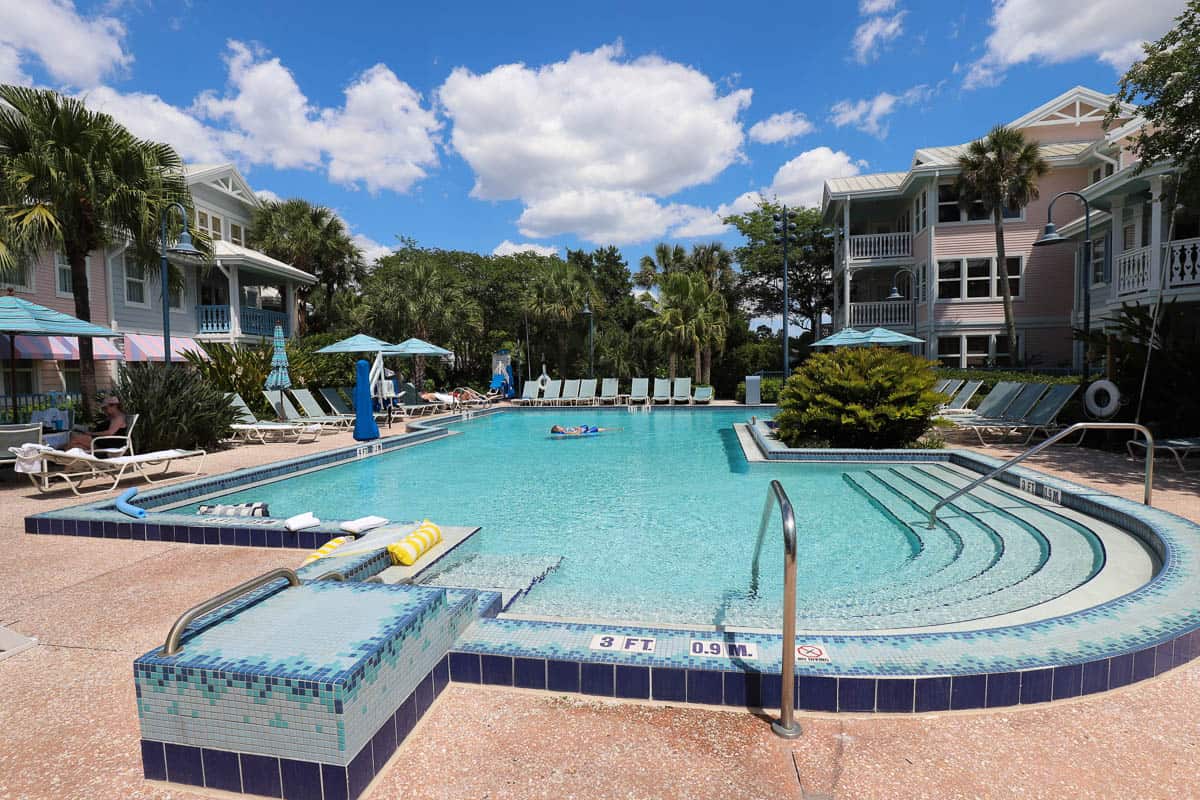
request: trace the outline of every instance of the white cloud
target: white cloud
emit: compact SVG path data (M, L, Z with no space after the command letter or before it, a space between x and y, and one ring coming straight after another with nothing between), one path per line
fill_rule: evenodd
M503 256L529 252L542 256L553 256L559 253L558 247L551 245L542 245L534 243L515 243L506 239L499 244L493 249L492 254L498 256Z
M903 33L903 20L907 12L903 10L889 16L870 16L856 28L852 41L852 49L856 60L861 64L866 64L876 59L884 47ZM863 8L867 7L868 3L864 3Z
M207 126L187 112L164 101L156 95L139 93L124 94L103 85L80 96L89 107L109 114L128 128L132 133L141 138L170 143L186 162L213 163L229 161L229 155L221 148L219 132Z
M924 84L919 84L898 95L883 91L872 98L853 101L845 99L834 104L830 110L830 119L837 128L851 125L864 132L882 139L887 136L888 130L886 118L899 108L927 100L935 93L934 89Z
M804 114L794 111L789 111L778 113L754 124L748 131L748 135L751 140L762 143L768 143L789 142L796 138L813 132L815 127Z
M36 59L53 79L73 86L84 87L96 85L107 75L121 72L130 66L134 58L122 47L126 29L117 19L106 16L86 18L80 15L71 0L0 0L0 78L14 80L19 83L31 82L22 64L31 57Z
M354 233L351 238L354 244L362 251L365 262L369 265L379 258L389 255L394 251L394 247L384 245L361 233Z
M711 180L742 156L743 131L738 116L751 100L749 89L720 94L717 84L696 69L655 56L626 59L619 43L585 53L574 52L565 60L533 69L523 64L506 64L480 75L461 67L453 71L437 95L452 124L451 143L477 175L472 195L485 200L520 198L526 208L519 219L521 234L538 238L572 233L593 242L629 243L659 236L689 215L685 206L658 202L679 190Z
M1003 79L1005 70L1014 65L1026 63L1060 63L1083 58L1095 58L1121 71L1142 55L1140 43L1159 37L1172 26L1174 18L1184 10L1185 0L1144 0L1133 7L1123 0L1094 0L1064 13L1062 7L1037 0L998 0L994 5L985 55L970 66L964 79L964 87L968 89L994 85Z
M891 10L897 5L897 0L860 0L859 5L859 13L863 16L883 13Z
M259 200L265 202L280 202L283 198L274 191L267 189L259 189L254 191Z

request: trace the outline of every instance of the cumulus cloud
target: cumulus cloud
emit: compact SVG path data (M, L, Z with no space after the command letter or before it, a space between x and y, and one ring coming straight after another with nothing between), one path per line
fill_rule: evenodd
M830 110L830 119L836 127L850 126L881 139L886 138L888 131L887 117L899 108L928 100L936 91L927 85L919 84L898 95L883 91L871 98L855 100L844 99L834 104Z
M207 163L229 161L229 156L221 146L219 133L185 111L166 102L156 95L141 93L124 94L106 86L101 86L80 96L89 107L107 113L119 121L138 137L171 144L185 161Z
M24 65L28 59L36 59L53 79L72 86L83 87L96 85L107 75L124 71L133 62L133 56L124 50L125 29L119 20L108 16L82 17L71 0L0 0L0 79L23 83L31 82Z
M880 14L892 10L897 4L897 0L860 0L859 7L860 14L864 15Z
M815 127L804 114L794 111L780 112L756 123L749 129L748 135L751 140L762 143L768 143L789 142L796 138L813 132Z
M542 256L553 256L559 253L558 247L551 245L544 245L533 243L515 243L509 240L505 239L493 249L492 254L498 256L503 256L529 252Z
M363 253L364 259L367 264L372 264L378 259L392 253L394 248L380 243L365 235L360 233L356 233L351 236L353 242Z
M267 189L256 189L255 194L261 202L280 202L283 198L274 191Z
M1025 63L1060 63L1083 58L1095 58L1121 72L1142 54L1141 43L1155 39L1171 28L1174 19L1185 7L1185 0L1143 0L1133 9L1123 0L1098 0L1076 7L1064 14L1061 7L1036 0L999 0L994 5L989 23L992 30L986 41L986 54L967 68L963 86L969 89L998 84L1008 67Z
M903 9L891 14L885 13L892 11L896 4L894 0L864 0L860 4L860 13L867 17L855 30L851 45L855 60L862 65L874 61L888 44L898 38L903 32L903 21L907 12Z
M694 68L653 56L626 58L619 42L587 53L573 52L566 60L535 68L522 64L505 64L480 75L461 67L453 71L438 92L439 101L453 124L450 142L476 173L473 197L491 200L520 198L525 207L518 224L522 234L536 238L572 233L592 242L631 243L658 236L687 217L687 207L658 201L676 192L711 180L740 158L744 136L738 115L750 103L751 91L743 89L722 94L709 77Z

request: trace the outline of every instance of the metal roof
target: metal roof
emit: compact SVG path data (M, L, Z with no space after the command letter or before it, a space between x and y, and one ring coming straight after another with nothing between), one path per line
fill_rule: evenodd
M224 240L213 241L213 258L219 261L223 259L234 260L245 263L260 271L288 278L306 285L316 284L316 278L310 274L253 249L237 245Z
M914 165L929 166L951 166L956 164L958 158L965 153L970 143L956 145L924 148L917 150L914 156ZM1093 145L1095 141L1081 141L1077 142L1066 142L1048 143L1040 145L1040 150L1043 157L1049 159L1057 159L1070 158L1078 155Z
M827 184L830 191L835 193L882 190L892 190L898 188L907 176L908 172L889 172L828 179Z

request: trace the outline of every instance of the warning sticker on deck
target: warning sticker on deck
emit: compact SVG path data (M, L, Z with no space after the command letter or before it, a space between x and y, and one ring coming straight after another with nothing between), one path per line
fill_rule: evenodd
M826 649L821 645L809 643L804 643L796 645L796 655L798 660L802 662L813 663L831 663L831 659Z

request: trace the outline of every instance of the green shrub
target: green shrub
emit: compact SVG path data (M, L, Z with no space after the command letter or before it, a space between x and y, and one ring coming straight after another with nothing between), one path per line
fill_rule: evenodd
M760 399L762 403L777 403L784 381L780 378L763 378L760 383ZM736 401L740 403L745 403L745 382L743 381L737 385L736 394Z
M221 440L230 436L237 414L223 391L195 370L183 365L166 366L156 362L139 362L122 365L111 393L120 399L125 414L139 414L139 419L132 435L137 453L174 448L195 448L212 449Z
M829 442L833 447L892 448L909 446L925 433L943 396L931 391L936 379L931 363L923 358L891 348L839 348L832 352L812 356L787 380L780 397L780 413L776 416L781 440L793 448L815 439Z
M1033 372L1020 371L967 369L938 367L935 376L940 379L957 379L965 381L980 381L984 382L977 395L981 397L991 390L999 382L1062 384L1075 384L1079 382L1079 376L1075 375L1045 374Z

